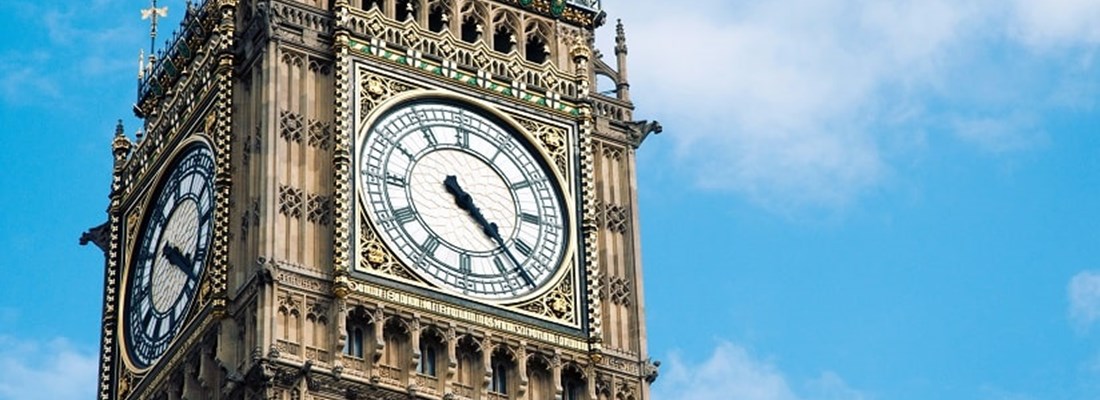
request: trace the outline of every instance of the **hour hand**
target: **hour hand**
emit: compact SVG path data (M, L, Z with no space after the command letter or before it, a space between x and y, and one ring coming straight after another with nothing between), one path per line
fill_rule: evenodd
M454 196L456 204L470 215L482 228L484 233L496 241L503 246L503 242L499 234L498 228L495 223L490 223L482 214L480 210L474 203L472 196L467 193L462 189L454 175L448 175L444 180L445 189Z
M192 263L188 256L184 255L176 246L166 243L163 248L163 253L166 259L172 264L181 269L184 273L193 278Z
M444 183L446 190L454 196L456 204L460 206L463 210L470 211L473 206L472 197L462 189L457 180L456 176L452 175L449 175L445 178Z

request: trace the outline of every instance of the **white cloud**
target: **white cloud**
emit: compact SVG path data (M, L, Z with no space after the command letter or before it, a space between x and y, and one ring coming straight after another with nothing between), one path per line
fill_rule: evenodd
M8 336L0 336L0 378L0 399L34 400L39 399L79 399L94 398L98 362L97 355L76 349L65 339L56 339L44 342L24 340Z
M830 372L823 373L821 377L808 381L806 393L800 395L792 387L784 373L768 362L757 358L742 347L726 342L718 345L709 359L699 364L689 364L674 353L664 365L659 378L652 388L653 398L659 399L712 400L726 400L730 399L747 400L868 400L866 395L849 387L839 376Z
M998 51L1025 52L1015 39L1054 34L1041 23L1023 24L1043 14L1027 12L1047 2L1003 2L991 0L798 0L741 2L699 1L677 5L655 0L604 3L610 15L626 22L632 91L642 107L640 117L663 119L667 139L674 143L680 166L693 172L697 187L735 192L769 208L787 209L808 206L842 207L886 181L917 135L946 133L982 151L1005 153L1026 150L1043 143L1042 118L1018 113L1065 89L1048 87L1062 82L1039 82L1021 88L1018 76L1034 65L1063 69L1061 59L1032 62L993 57ZM1071 6L1072 0L1058 0L1068 9L1089 11L1100 6ZM1069 100L1095 97L1095 91L1081 95L1078 91L1062 95ZM977 110L983 118L961 119L957 115ZM1068 37L1066 43L1083 43L1087 38ZM1096 24L1082 23L1078 29L1100 29ZM602 39L614 32L605 28Z
M1071 320L1081 328L1086 329L1100 319L1100 271L1082 271L1072 277L1068 285L1067 289L1069 300L1069 313Z
M1016 12L1019 23L1016 31L1025 41L1034 46L1067 45L1083 42L1100 43L1100 25L1095 22L1100 19L1100 2L1093 0L1015 0Z
M1003 153L1031 149L1049 142L1047 135L1038 125L1037 117L1031 114L1022 112L1016 112L1000 118L986 118L982 117L966 119L960 118L953 122L955 134L963 140L975 145L981 149L993 153Z

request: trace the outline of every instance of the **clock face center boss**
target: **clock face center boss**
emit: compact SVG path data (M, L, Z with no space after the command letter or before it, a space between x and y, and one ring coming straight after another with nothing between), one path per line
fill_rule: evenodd
M447 100L418 100L393 107L382 115L369 127L359 145L361 200L379 235L402 262L427 281L447 291L484 300L507 301L535 292L555 276L565 255L568 237L568 221L559 184L543 159L514 128L473 106Z

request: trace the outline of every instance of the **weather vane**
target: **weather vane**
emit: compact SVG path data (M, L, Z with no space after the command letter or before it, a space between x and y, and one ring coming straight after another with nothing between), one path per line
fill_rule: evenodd
M167 17L168 10L167 6L157 8L157 0L151 0L151 8L141 10L142 19L151 19L150 37L151 39L150 54L151 59L155 51L155 42L157 34L157 29L158 17Z

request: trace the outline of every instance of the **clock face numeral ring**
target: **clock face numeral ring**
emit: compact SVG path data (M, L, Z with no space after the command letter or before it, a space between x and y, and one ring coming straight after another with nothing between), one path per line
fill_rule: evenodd
M194 144L187 147L173 162L151 198L127 274L126 293L122 315L124 339L130 362L141 370L154 364L167 349L179 332L194 302L205 267L205 260L212 240L211 233L214 197L213 182L213 154L204 144Z
M546 284L560 268L568 243L569 221L560 186L546 161L516 128L473 106L450 100L421 99L393 106L361 132L358 153L360 199L366 213L385 243L405 265L432 284L456 294L490 301L508 301L531 294Z

